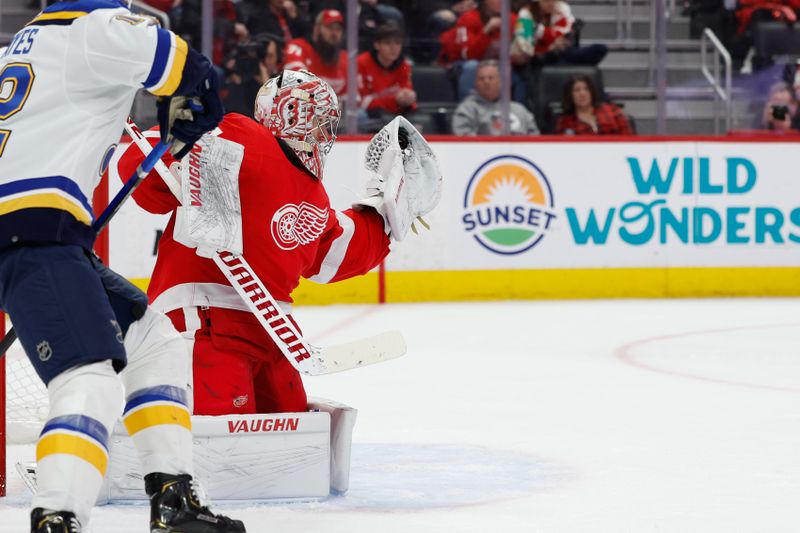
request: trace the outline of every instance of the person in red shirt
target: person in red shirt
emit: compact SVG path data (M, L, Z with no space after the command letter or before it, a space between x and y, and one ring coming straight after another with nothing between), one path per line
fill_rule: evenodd
M502 19L501 14L502 0L482 0L479 7L465 12L458 19L455 27L439 36L443 59L460 70L457 87L459 101L463 100L472 90L475 84L477 68L480 61L490 59L499 60ZM515 100L524 101L524 87L516 72L512 74L513 94ZM511 13L510 22L510 35L513 35L513 29L517 22L517 14Z
M600 101L597 90L588 76L576 76L565 85L562 99L563 113L557 117L555 133L562 134L619 134L630 135L635 134L626 116L618 106Z
M284 55L285 59L285 69L296 70L304 69L313 72L328 83L338 95L346 94L347 84L347 53L342 49L344 40L344 18L339 10L331 9L320 11L316 18L310 41L304 38L295 39L287 43Z
M286 71L266 83L256 99L255 120L235 113L227 114L219 126L219 137L244 147L238 177L244 257L287 313L292 302L291 294L302 276L323 284L364 274L380 263L389 251L389 238L382 215L372 207L336 211L331 208L322 180L325 157L332 147L339 118L338 99L328 84L308 72ZM195 250L177 242L175 232L177 200L158 176L149 175L133 195L137 204L152 213L173 213L159 243L158 257L147 294L154 307L165 312L179 331L192 340L194 379L194 413L204 415L305 411L307 407L305 390L300 376L261 327L211 259L198 256ZM128 175L144 157L135 145L124 152L117 167L121 176ZM173 160L168 155L164 161L173 168ZM147 132L155 143L158 132Z
M600 63L609 51L605 45L597 43L586 46L575 46L573 33L575 20L568 2L560 0L538 0L529 3L525 8L532 17L535 27L533 38L535 46L534 66L556 63L596 65Z
M403 56L403 44L404 34L402 28L396 24L387 24L377 27L372 51L362 53L357 59L358 71L358 88L360 103L359 123L363 123L368 118L385 118L385 114L396 115L415 110L417 97L412 85L411 72L411 63Z
M459 59L468 60L499 59L501 29L501 0L483 0L478 8L467 11L458 18L456 25L455 43L458 48ZM511 32L516 23L517 15L512 12L510 23Z

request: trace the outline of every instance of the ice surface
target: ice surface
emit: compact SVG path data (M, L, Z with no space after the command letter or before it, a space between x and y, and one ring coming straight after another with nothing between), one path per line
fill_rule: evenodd
M800 299L723 299L709 300L524 302L367 306L299 307L295 314L307 335L321 344L341 342L383 330L399 328L406 334L410 352L402 359L331 376L305 379L309 393L347 403L358 409L350 491L345 496L312 503L219 506L244 521L253 533L490 533L640 533L785 533L798 530L800 511ZM108 506L95 509L90 531L97 533L146 532L147 508L140 506ZM10 497L0 501L0 533L26 531L28 494L10 464ZM31 459L32 446L12 446L10 460Z

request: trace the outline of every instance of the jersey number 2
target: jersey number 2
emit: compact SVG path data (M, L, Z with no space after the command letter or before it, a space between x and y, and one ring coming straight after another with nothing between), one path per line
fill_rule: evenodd
M30 93L35 76L31 65L27 63L8 63L0 72L0 122L6 120L20 111L24 105ZM1 157L12 130L0 129L0 157Z

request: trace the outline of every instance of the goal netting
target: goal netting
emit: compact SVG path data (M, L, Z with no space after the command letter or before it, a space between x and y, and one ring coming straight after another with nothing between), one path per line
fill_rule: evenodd
M46 419L49 406L46 388L40 380L20 345L17 341L6 354L6 372L5 403L7 444L35 442Z

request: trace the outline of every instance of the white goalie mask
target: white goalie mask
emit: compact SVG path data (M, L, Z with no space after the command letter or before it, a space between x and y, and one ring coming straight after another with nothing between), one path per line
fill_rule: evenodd
M337 96L328 83L307 71L284 70L281 74L267 81L261 88L256 96L254 115L256 120L266 127L277 137L283 140L292 148L308 171L318 178L322 179L325 160L334 145L340 116Z

